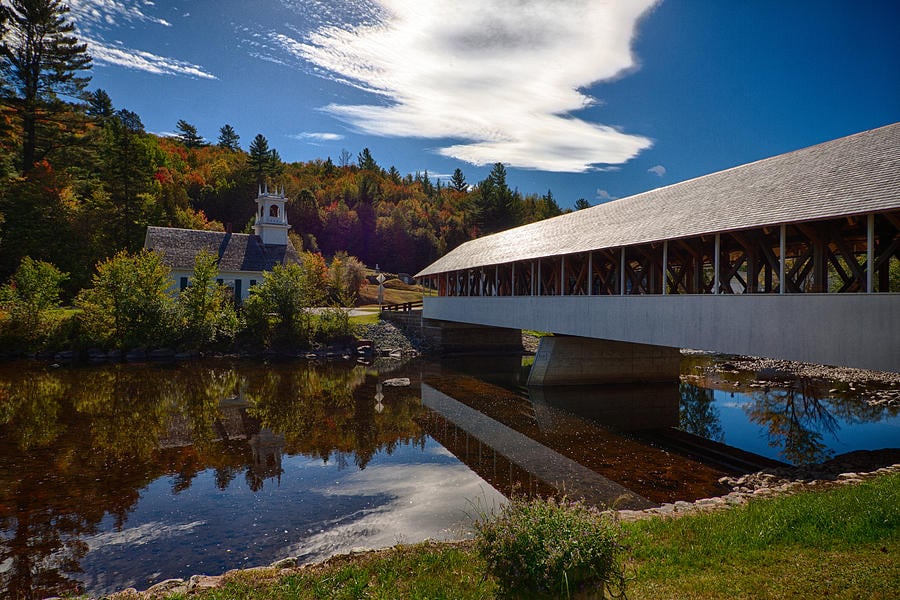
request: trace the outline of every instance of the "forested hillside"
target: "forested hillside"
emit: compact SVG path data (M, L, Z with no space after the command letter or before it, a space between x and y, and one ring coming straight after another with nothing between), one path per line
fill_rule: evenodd
M90 90L90 59L85 46L76 39L65 7L57 0L0 4L0 100L0 281L6 281L25 256L49 262L70 275L66 283L68 295L88 285L95 263L120 251L141 248L147 225L221 230L230 223L236 232L251 230L258 185L283 188L290 199L287 216L304 249L330 256L341 250L389 271L414 273L445 252L472 237L561 214L551 193L524 195L509 188L503 165L498 163L484 181L470 183L458 168L451 180L435 180L426 173L402 174L393 166L379 164L369 149L302 163L285 163L263 133L237 131L223 123L216 140L205 141L190 122L191 114L174 124L178 137L160 137L146 131L139 115L117 104L103 89Z

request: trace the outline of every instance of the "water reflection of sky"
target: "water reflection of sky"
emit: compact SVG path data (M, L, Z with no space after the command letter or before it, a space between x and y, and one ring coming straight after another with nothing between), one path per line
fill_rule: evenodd
M214 469L200 471L189 488L173 495L174 477L159 478L142 490L140 499L121 531L115 531L113 520L108 517L100 524L100 532L84 540L91 549L81 562L83 573L79 577L93 593L104 593L132 586L142 589L163 578L186 577L197 573L217 574L230 569L268 564L282 558L299 555L311 560L361 547L376 547L434 539L458 538L470 529L470 520L479 502L489 506L504 502L503 497L429 437L423 448L413 445L400 445L390 454L380 450L363 470L303 456L284 456L280 481L267 478L261 490L253 493L241 476L231 481L223 491L217 487Z
M804 420L796 424L810 433L819 435L826 454L825 459L856 450L874 450L896 447L900 441L900 416L885 415L877 421L868 422L855 419L851 423L827 400L821 400L821 404L828 412L836 427L828 428L812 420ZM750 394L714 390L714 407L718 413L726 444L773 459L790 462L784 452L783 440L776 436L772 436L764 425L752 422L748 416L756 401Z

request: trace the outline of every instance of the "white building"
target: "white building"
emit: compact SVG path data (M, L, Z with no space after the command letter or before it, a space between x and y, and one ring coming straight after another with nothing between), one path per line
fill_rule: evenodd
M289 226L285 209L286 199L283 192L273 192L260 188L256 202L258 206L254 234L237 234L230 231L221 232L160 227L148 227L144 247L162 254L164 264L169 267L177 289L184 289L192 276L196 255L204 250L218 257L219 281L232 288L236 299L245 300L250 287L262 281L264 272L272 270L275 265L301 262L299 256L288 237Z

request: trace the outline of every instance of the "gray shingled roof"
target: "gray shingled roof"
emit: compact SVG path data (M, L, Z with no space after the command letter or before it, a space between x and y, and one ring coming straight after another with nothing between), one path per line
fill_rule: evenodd
M721 232L900 209L900 122L730 169L466 242L422 270L417 276L605 248L612 248Z
M163 263L173 269L193 270L195 257L202 249L219 257L218 267L220 271L270 271L276 264L299 263L299 257L290 240L286 246L263 245L259 237L254 235L160 227L148 227L144 246L163 255Z

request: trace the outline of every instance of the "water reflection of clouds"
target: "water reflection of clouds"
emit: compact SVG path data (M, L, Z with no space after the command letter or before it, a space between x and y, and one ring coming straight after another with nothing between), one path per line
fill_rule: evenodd
M344 478L339 484L319 490L325 496L365 496L377 491L392 498L387 503L348 515L338 523L329 523L327 529L290 548L288 554L301 556L306 560L312 561L360 547L373 548L389 546L399 543L414 543L428 539L457 539L470 535L472 520L481 512L497 508L507 502L503 496L464 465L446 466L436 470L433 465L405 465L401 468L389 465L377 465ZM436 446L431 451L441 455L443 448Z
M117 531L109 531L86 537L82 539L88 546L90 551L107 549L111 546L127 545L131 547L148 544L163 539L191 533L196 529L206 524L206 521L193 521L189 523L177 524L168 524L158 521L154 521Z

